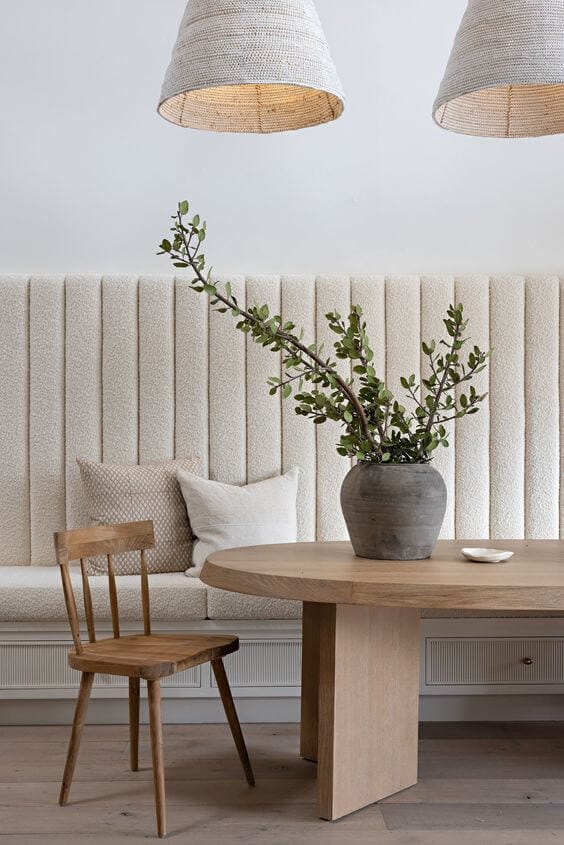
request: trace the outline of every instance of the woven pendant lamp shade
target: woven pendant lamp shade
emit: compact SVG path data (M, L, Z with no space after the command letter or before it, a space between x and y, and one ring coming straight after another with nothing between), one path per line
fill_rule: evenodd
M564 0L469 0L433 110L433 118L439 126L457 132L472 135L499 137L530 137L564 132Z
M162 89L158 110L165 119L182 126L224 132L268 133L302 128L331 121L340 116L344 108L343 93L315 7L312 0L189 0Z

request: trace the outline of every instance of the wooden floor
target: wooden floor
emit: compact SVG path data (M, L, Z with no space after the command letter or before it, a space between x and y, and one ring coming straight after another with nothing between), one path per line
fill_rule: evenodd
M165 752L167 781L169 841L197 845L481 845L564 845L564 722L533 725L469 725L427 724L421 731L419 785L335 823L319 821L315 814L315 766L297 758L298 734L297 725L249 725L243 726L258 781L254 790L247 787L226 726L165 726ZM86 728L68 807L58 807L57 800L69 729L62 727L0 727L0 845L11 843L38 845L107 845L155 841L150 752L146 727L142 729L139 773L130 773L127 728L123 726L98 726Z

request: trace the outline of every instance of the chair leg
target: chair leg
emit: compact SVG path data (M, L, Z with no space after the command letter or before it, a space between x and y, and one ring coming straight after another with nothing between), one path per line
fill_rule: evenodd
M140 679L137 677L129 677L129 716L130 738L130 765L132 771L138 771L138 753L139 731L140 686Z
M62 807L67 802L79 749L82 730L85 722L87 709L94 677L94 673L88 672L83 672L81 678L79 691L76 706L67 756L59 798L59 803Z
M255 786L255 780L252 768L241 729L239 720L233 700L230 687L222 659L218 658L211 661L212 668L216 679L224 709L246 778L249 786Z
M158 836L162 838L166 835L166 814L163 745L160 684L159 680L147 681L148 689L148 694L153 771L155 794Z

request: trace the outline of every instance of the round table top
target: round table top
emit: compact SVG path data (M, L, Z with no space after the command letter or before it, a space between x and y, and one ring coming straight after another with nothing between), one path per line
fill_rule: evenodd
M355 557L350 543L339 542L298 543L238 548L212 553L205 564L200 578L210 586L247 594L322 603L480 610L564 610L564 541L543 540L439 541L431 559L419 561L379 561ZM485 546L514 551L514 556L504 563L492 564L471 563L462 558L461 547Z

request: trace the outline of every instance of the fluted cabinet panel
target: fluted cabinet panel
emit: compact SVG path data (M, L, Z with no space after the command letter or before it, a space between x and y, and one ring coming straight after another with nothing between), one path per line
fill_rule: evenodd
M66 278L66 390L65 405L66 477L66 510L68 527L75 527L89 524L89 516L81 483L76 458L81 457L100 462L102 455L102 331L101 308L101 281L100 277L78 276Z
M2 276L0 280L0 335L2 346L0 362L0 443L2 454L0 467L0 565L29 565L31 553L30 544L30 490L29 467L29 281L27 277L15 276Z
M31 542L31 561L34 566L52 564L52 532L66 526L64 473L65 469L65 291L63 277L33 277L30 281L30 386L29 409L30 487Z
M138 321L138 283L136 277L110 277L102 279L102 314L103 336L102 351L103 461L118 463L136 463L138 459L139 421L139 389L138 376L139 354Z

